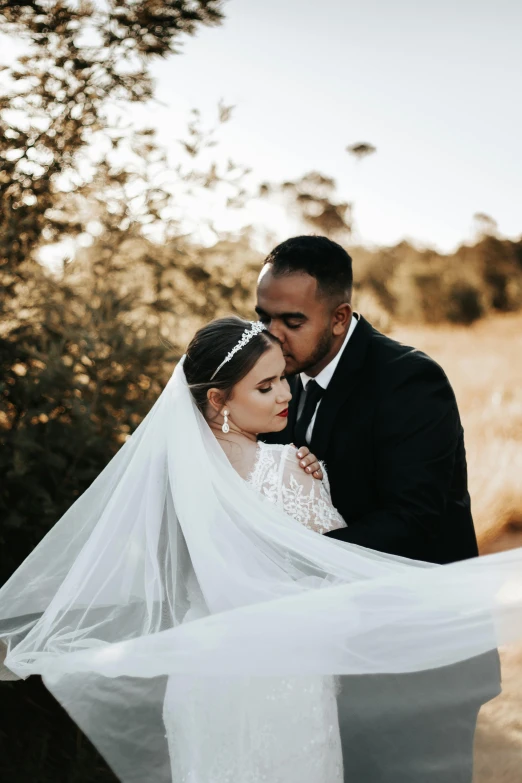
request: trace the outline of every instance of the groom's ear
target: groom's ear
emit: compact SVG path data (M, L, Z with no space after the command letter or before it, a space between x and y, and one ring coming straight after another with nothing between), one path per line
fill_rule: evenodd
M332 331L334 335L339 336L344 335L350 324L353 312L352 304L346 303L342 303L336 307L332 315Z

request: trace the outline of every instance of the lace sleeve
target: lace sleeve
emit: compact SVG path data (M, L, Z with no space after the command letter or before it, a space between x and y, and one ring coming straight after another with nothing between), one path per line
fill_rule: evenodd
M288 446L281 455L280 484L279 498L285 512L308 528L320 533L324 533L347 525L332 503L326 470L323 464L324 479L321 481L306 473L300 466L296 455L297 451L294 447Z

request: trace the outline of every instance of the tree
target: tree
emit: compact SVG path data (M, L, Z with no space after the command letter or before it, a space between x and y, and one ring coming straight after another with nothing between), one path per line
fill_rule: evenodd
M363 142L360 142L350 145L346 148L347 152L348 152L355 157L357 161L360 161L366 157L373 154L377 151L376 147L369 143Z
M282 192L285 197L290 210L297 214L300 219L307 227L341 241L346 240L352 232L352 204L337 199L335 180L316 171L312 171L293 181L287 181L281 184L263 183L260 187L260 195L264 197Z
M166 165L150 128L133 134L123 126L117 112L126 101L148 101L154 90L147 68L153 58L175 53L183 35L192 34L200 25L220 22L219 0L109 0L103 3L0 0L1 29L28 42L28 52L9 73L9 86L0 99L0 282L4 292L0 333L0 515L0 582L7 578L65 510L92 481L150 408L180 352L176 340L166 341L164 332L176 317L173 298L199 301L204 295L194 280L195 257L164 212L170 196L157 175ZM11 779L67 781L115 780L112 774L35 677L24 683L2 683L2 700L11 718L0 729L4 744L3 771ZM38 252L45 244L88 234L94 242L54 277L38 263ZM168 241L164 248L146 237L147 229L161 221ZM110 152L127 145L126 163L118 166Z
M474 225L476 234L479 240L489 236L495 236L497 232L498 226L497 222L488 214L481 212L476 212L473 216Z
M102 4L81 0L77 3L51 2L44 0L0 0L0 23L4 32L21 37L28 45L28 51L8 73L11 85L0 98L0 264L4 289L9 294L35 261L35 251L41 243L57 241L66 232L76 233L82 229L77 220L54 207L88 181L92 162L86 154L103 135L116 145L118 134L111 136L116 108L124 102L144 102L153 96L153 84L147 68L153 59L177 53L182 35L192 35L201 24L218 24L222 19L221 0L111 0Z

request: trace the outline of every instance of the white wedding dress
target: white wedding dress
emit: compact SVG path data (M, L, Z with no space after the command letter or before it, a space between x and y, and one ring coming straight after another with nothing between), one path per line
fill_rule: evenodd
M259 677L217 681L212 678L169 678L164 705L164 718L171 762L173 783L337 783L343 782L342 754L338 726L335 677L327 676L288 678ZM317 534L345 526L345 522L333 506L325 467L323 481L316 480L300 468L294 446L270 445L259 442L254 466L247 480L254 491L278 506L294 519Z
M461 662L501 647L516 654L514 644L522 639L522 548L441 566L408 560L319 534L345 524L332 506L327 480L317 482L299 468L293 448L260 445L246 481L236 472L192 399L181 361L150 413L100 475L41 541L0 590L0 642L6 653L4 668L20 679L36 674L104 757L121 783L342 783L335 677L420 672ZM433 689L422 690L422 704L454 704L453 688L445 693L435 676ZM397 715L396 691L380 697L381 711ZM511 680L518 686L521 674L515 667ZM476 685L477 696L482 696L483 680ZM416 767L403 776L415 779ZM343 711L352 704L343 698Z

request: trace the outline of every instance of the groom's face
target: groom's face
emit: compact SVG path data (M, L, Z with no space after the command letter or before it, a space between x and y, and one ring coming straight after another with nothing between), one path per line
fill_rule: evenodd
M294 273L278 276L272 274L271 264L267 264L263 269L258 280L256 311L261 321L265 323L270 331L280 342L286 362L285 372L290 375L309 370L314 376L321 368L322 364L331 351L334 338L332 331L331 304L327 298L318 293L316 279L305 273Z

